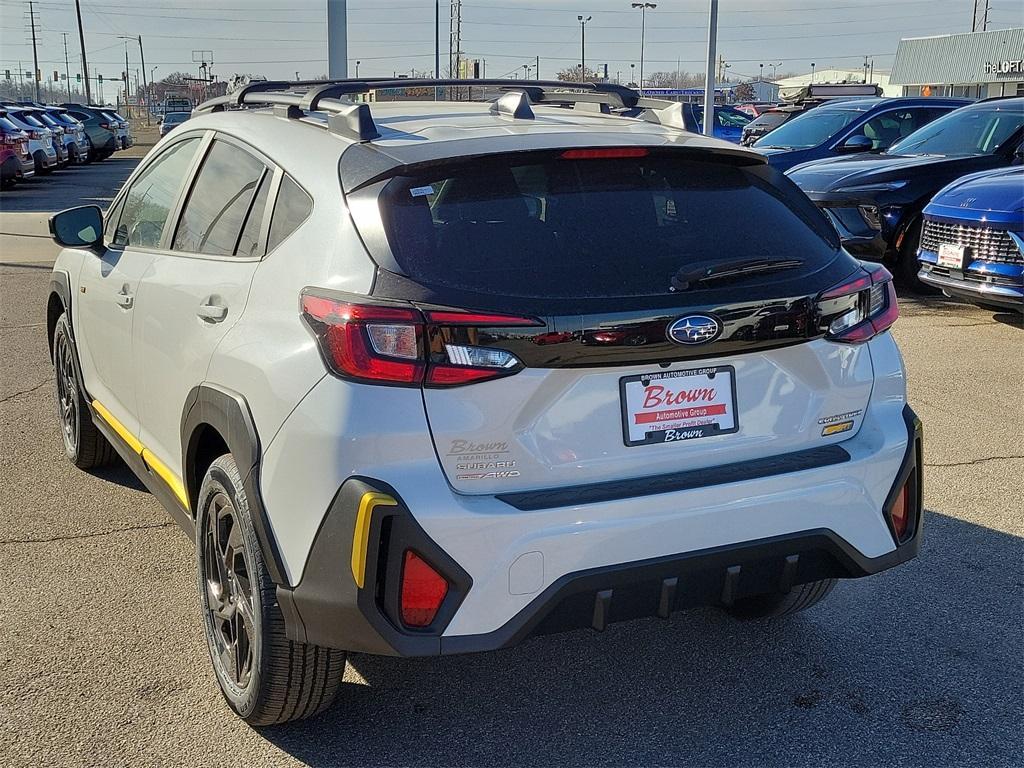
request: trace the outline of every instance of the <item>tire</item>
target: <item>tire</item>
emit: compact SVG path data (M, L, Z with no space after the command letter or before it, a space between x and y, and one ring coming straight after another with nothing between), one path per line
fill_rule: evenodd
M787 593L772 593L739 599L731 606L725 608L726 612L738 619L749 620L784 617L808 609L823 600L833 589L837 583L837 579L826 579L796 586Z
M53 358L57 412L66 456L79 469L93 469L111 464L115 459L116 453L113 447L94 424L74 362L75 351L71 339L69 322L65 312L57 321L53 341Z
M216 459L207 471L199 491L196 526L197 579L204 630L214 672L226 702L244 721L253 726L265 726L303 719L323 711L333 703L340 690L345 667L346 652L291 641L286 636L283 616L277 602L275 585L269 577L253 525L241 477L233 457L228 453Z
M939 289L924 283L917 277L920 267L917 256L922 230L922 220L918 217L907 229L897 256L897 262L894 266L895 277L903 288L924 295L936 295L940 293Z

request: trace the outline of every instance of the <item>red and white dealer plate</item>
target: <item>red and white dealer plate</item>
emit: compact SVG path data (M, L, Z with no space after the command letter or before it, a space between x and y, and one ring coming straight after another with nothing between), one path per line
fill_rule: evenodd
M680 441L736 432L739 428L736 410L735 371L732 366L723 365L686 370L641 374L620 379L620 392L624 440L627 446Z

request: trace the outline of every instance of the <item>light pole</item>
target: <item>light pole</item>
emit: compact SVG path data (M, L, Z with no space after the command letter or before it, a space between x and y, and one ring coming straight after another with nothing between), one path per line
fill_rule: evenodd
M355 78L358 79L359 75L359 67L361 63L361 61L360 60L356 60L355 65Z
M645 2L632 2L631 7L635 9L640 8L642 17L641 30L640 67L640 76L639 87L642 94L643 85L645 34L645 15L648 8L653 9L657 7L657 3Z
M811 69L811 78L810 80L811 84L814 84L815 63L813 62L812 61L810 65Z
M759 82L763 82L763 72L764 64L762 63L760 64L759 65L759 79L758 77Z
M776 79L776 75L777 67L783 66L781 61L776 63L771 63L768 65L772 67L772 80L775 81Z
M581 69L580 82L586 82L585 52L585 26L593 17L588 15L585 19L582 15L578 15L578 19L581 27Z
M632 84L636 82L635 79L635 64L631 63L630 66L630 83Z

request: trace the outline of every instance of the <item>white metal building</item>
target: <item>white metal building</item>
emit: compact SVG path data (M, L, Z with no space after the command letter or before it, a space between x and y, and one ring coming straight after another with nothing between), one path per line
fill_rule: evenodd
M891 75L891 82L901 87L902 95L961 96L980 98L1009 95L1024 95L1024 28L1010 29L906 39L900 41Z
M796 86L803 86L814 83L865 83L865 72L864 68L850 69L827 68L816 70L813 74L809 73L776 80L776 84L783 89ZM869 68L867 80L882 87L882 96L891 97L904 95L902 87L890 84L890 76L888 72Z

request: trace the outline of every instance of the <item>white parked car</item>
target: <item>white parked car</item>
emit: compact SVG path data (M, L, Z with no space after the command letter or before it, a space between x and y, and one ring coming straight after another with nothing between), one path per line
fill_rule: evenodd
M64 448L77 467L92 468L121 456L195 540L201 614L216 677L229 705L250 724L278 723L319 712L339 695L346 651L413 656L495 650L534 635L712 604L743 618L785 615L814 605L841 579L873 574L915 557L921 532L921 430L907 402L902 358L889 331L898 311L889 273L843 252L833 227L797 188L753 151L681 130L679 108L618 86L486 81L472 90L501 98L488 102L352 102L371 88L432 87L433 81L260 83L209 103L148 153L102 218L95 206L66 210L50 220L61 250L53 269L48 315ZM643 109L641 120L602 113L598 105Z

